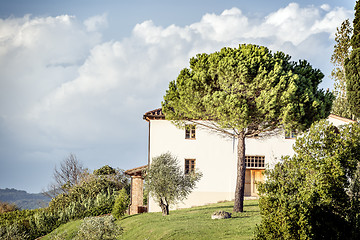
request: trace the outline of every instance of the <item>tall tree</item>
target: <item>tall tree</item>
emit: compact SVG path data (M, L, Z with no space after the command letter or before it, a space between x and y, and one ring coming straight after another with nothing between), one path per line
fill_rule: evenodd
M324 76L320 70L314 69L305 61L291 62L290 57L281 52L273 53L266 47L245 44L235 48L224 48L220 51L210 54L199 54L195 57L190 59L190 69L186 68L181 71L176 81L171 81L162 105L166 118L181 126L188 121L208 128L214 131L237 139L237 178L236 182L234 212L243 212L243 207L245 180L245 138L261 136L283 127L288 129L292 128L303 130L307 128L315 121L328 116L331 109L333 97L332 93L317 89Z
M331 73L331 77L335 80L334 89L334 94L336 98L333 104L332 113L340 116L348 118L352 118L352 116L346 95L346 89L345 66L345 60L349 58L351 46L350 41L352 32L352 28L349 19L346 19L337 30L335 34L335 42L334 51L331 57L331 61L335 67Z
M360 65L360 4L358 0L355 6L355 17L353 23L353 34L351 38L351 43L352 51L350 55L350 58L346 60L345 67L346 79L347 99L349 103L350 108L353 115L358 118L360 117L360 71L359 73Z

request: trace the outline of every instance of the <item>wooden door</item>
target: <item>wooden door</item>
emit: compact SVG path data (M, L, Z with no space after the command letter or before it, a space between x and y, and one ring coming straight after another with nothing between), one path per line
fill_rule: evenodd
M248 169L246 170L245 179L245 196L258 196L257 187L257 183L259 182L263 182L264 180L264 176L263 174L264 170L260 169Z

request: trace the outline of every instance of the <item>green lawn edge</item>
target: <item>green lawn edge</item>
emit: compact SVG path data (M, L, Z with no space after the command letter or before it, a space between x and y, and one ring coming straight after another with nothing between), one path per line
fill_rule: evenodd
M231 213L233 208L233 202L228 202L212 204L204 206L170 211L170 215L164 216L160 213L146 213L128 216L116 221L117 224L123 228L123 234L117 239L144 239L148 240L169 239L174 239L178 240L185 239L253 239L256 226L261 220L258 204L258 200L246 200L244 203L244 213L233 213L231 219L211 219L211 215L216 211L224 210ZM41 240L54 239L58 235L62 236L62 239L72 239L76 234L82 220L78 220L67 223L61 226L45 237Z

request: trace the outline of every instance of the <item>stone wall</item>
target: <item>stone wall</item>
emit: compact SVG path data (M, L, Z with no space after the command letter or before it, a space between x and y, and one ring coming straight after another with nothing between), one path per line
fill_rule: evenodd
M143 178L140 176L132 176L131 193L131 197L130 214L136 214L144 212L146 212L146 206L143 206Z

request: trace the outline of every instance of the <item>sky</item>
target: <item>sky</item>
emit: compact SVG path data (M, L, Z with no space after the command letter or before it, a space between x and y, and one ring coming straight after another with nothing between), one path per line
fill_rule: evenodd
M136 0L128 1L106 0L0 0L0 188L15 188L34 193L42 191L51 182L54 168L71 153L75 154L85 167L94 170L106 165L125 170L147 164L148 123L142 119L144 113L159 107L170 81L175 80L181 69L189 66L189 59L199 53L212 53L224 47L236 47L240 44L249 43L266 46L274 52L281 51L292 56L292 60L306 59L316 68L320 69L325 75L321 88L333 89L333 80L329 77L333 66L330 62L336 29L346 18L353 20L355 1L345 0L299 0L295 1L275 0L271 1L265 0L184 0L180 1L160 0Z

